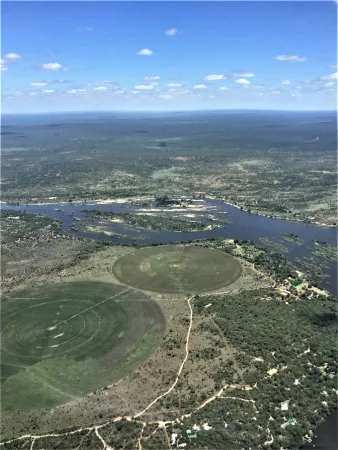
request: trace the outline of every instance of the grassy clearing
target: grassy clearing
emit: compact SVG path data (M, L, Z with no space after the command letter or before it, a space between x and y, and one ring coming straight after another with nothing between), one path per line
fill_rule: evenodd
M122 282L131 286L151 291L168 293L183 292L198 292L218 289L231 284L241 276L242 268L238 260L230 255L225 253L193 246L174 245L170 246L152 247L140 249L133 253L127 254L116 261L112 268L114 275Z

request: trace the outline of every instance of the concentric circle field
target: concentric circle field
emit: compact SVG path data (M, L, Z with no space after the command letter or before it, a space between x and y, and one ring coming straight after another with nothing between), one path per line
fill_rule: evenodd
M78 282L53 285L17 292L3 300L1 319L1 376L3 383L3 400L5 397L5 407L11 407L10 397L20 404L18 393L31 389L31 400L39 394L46 397L39 400L42 405L59 403L89 392L108 383L129 371L135 366L135 362L140 362L154 350L165 327L165 321L159 306L144 293L128 288L108 283L94 282Z
M112 271L118 280L126 285L145 290L166 293L200 292L213 290L228 286L238 279L242 273L242 267L238 260L226 253L216 250L193 246L174 245L170 246L158 246L143 248L119 258L112 266Z

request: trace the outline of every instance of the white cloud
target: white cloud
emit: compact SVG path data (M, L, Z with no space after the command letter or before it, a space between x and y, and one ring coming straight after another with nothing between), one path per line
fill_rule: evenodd
M222 86L224 87L221 87L217 90L222 91L226 91L230 89L231 88L226 87Z
M194 86L193 89L206 89L206 86L203 84L198 84Z
M324 85L328 87L335 85L334 84L334 82L332 81L328 82Z
M182 86L182 84L178 83L169 83L168 82L167 87L173 88L177 88Z
M144 80L149 81L153 81L160 80L160 77L158 76L148 76L144 77Z
M36 87L42 87L47 85L48 83L47 81L43 80L39 81L35 81L30 83L31 86Z
M16 53L9 53L4 56L4 58L7 60L17 60L22 58L22 56Z
M207 75L204 79L204 80L209 81L217 81L227 79L227 77L225 75L221 74L210 74L212 75Z
M58 71L66 71L69 69L62 67L62 65L56 62L54 63L46 63L41 66L41 68L45 70Z
M162 94L158 95L158 98L165 99L169 99L174 98L170 95L166 94Z
M53 80L52 83L65 84L63 83L68 83L72 82L69 80L59 79L55 79L57 80Z
M242 85L249 85L251 84L250 81L247 80L243 78L241 78L235 81L235 82Z
M137 85L136 84L135 89L140 90L152 90L154 89L153 85Z
M165 33L166 34L169 36L173 36L177 34L178 34L178 29L176 28L170 28L172 29L168 29Z
M95 88L94 91L106 91L107 89L108 88L104 86L100 86L100 87Z
M329 75L320 77L322 78L320 79L322 80L333 80L338 78L338 72L336 72Z
M97 85L97 84L101 85L102 84L112 84L116 85L120 84L114 81L106 80L104 80L102 81L93 83Z
M143 49L138 52L136 53L139 55L144 55L146 56L153 55L153 51L152 51L149 49Z
M289 85L292 84L290 80L283 80L281 83L285 85Z
M280 61L295 62L304 62L308 59L306 57L302 57L293 55L290 56L286 55L279 55L273 58Z
M7 71L8 69L8 67L1 65L0 67L0 71Z
M42 91L45 93L52 93L56 92L52 89L46 89Z
M68 93L70 94L74 94L84 92L86 92L86 89L72 89L74 90L69 90Z
M240 74L234 74L235 77L244 78L250 77L254 77L256 75L252 73L242 73Z

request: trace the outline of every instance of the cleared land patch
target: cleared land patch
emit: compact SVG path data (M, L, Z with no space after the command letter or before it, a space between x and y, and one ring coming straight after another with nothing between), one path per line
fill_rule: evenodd
M1 353L2 409L30 409L36 407L53 406L87 394L114 381L128 373L149 356L159 343L165 327L165 321L159 306L146 295L129 288L101 282L73 282L17 291L3 301L1 323Z
M240 262L232 256L223 252L192 246L175 245L143 248L123 256L113 264L112 271L118 280L127 285L150 291L167 293L196 292L216 290L234 283L242 275L242 268Z

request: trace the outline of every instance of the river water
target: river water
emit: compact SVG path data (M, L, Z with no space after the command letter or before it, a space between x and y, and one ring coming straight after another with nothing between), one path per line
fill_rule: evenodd
M211 230L198 232L163 232L151 231L98 219L90 219L90 225L100 227L105 230L141 238L137 239L115 236L81 230L81 222L76 221L75 217L84 220L88 220L87 216L81 211L88 210L133 213L140 214L150 212L141 207L115 203L111 204L86 204L72 203L43 205L35 204L17 206L5 204L1 204L1 210L24 210L28 212L50 216L60 221L64 230L75 236L102 240L116 244L124 244L136 246L185 242L201 239L222 238L228 239L250 240L260 245L264 245L259 238L266 238L280 242L289 249L285 256L296 265L295 258L305 258L310 256L323 271L325 278L318 283L333 295L338 296L337 281L337 261L326 261L312 253L314 246L313 239L323 241L333 245L337 245L337 229L318 225L280 219L275 219L244 211L215 199L205 199L196 203L196 207L180 209L172 207L164 211L159 207L153 214L173 216L184 219L186 214L196 214L196 218L190 218L185 220L196 220L212 224L218 224L222 227ZM334 450L338 449L337 436L337 412L328 417L324 423L320 425L316 431L317 436L312 443L308 443L302 448L307 449L313 448L329 450ZM296 245L280 238L280 233L295 234L303 241L302 245ZM69 227L79 224L77 232ZM217 221L224 219L231 223L227 224Z
M172 216L188 220L196 220L222 226L213 230L192 232L162 232L146 230L120 223L113 223L107 220L99 219L90 219L90 225L125 236L111 236L101 233L87 231L75 218L88 220L87 216L81 211L88 210L133 213L144 214L150 211L141 207L115 203L111 204L87 204L71 203L42 205L36 204L14 206L5 204L1 205L2 209L20 210L50 216L60 221L63 229L74 236L102 240L116 244L123 244L137 246L185 242L202 239L221 238L229 239L250 240L260 245L265 245L259 238L267 238L274 241L278 240L289 251L285 255L289 260L297 265L296 258L311 257L322 270L326 278L319 280L320 285L329 291L334 295L338 295L337 282L337 262L327 261L312 254L314 247L313 239L323 241L333 245L337 245L337 229L313 224L266 217L244 211L215 199L206 199L196 202L196 207L182 208L171 207L164 210L158 207L153 214ZM294 234L304 241L301 246L281 239L281 233ZM186 218L185 214L196 214L196 218ZM77 232L71 229L72 224L78 227ZM217 221L224 219L231 223L227 224ZM135 237L140 239L136 239L125 237L126 235Z

